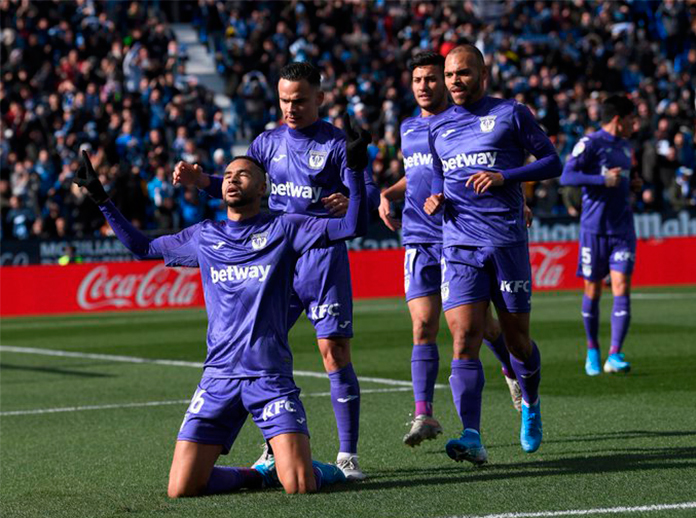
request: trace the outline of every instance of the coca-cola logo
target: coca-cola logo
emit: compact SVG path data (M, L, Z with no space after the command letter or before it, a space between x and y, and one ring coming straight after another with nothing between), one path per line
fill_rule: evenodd
M83 310L90 310L101 309L110 307L119 308L137 307L142 308L167 306L168 307L189 306L195 303L198 286L196 279L198 270L190 268L168 268L160 264L143 274L116 274L110 275L108 267L104 265L93 268L82 280L77 291L77 303Z
M561 288L564 277L566 265L560 260L568 254L570 248L562 245L547 247L548 246L532 245L530 248L530 258L533 280L533 285L537 288Z

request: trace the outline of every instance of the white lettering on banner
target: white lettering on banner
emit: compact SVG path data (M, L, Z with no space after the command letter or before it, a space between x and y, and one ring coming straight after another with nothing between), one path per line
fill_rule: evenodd
M321 198L321 187L317 187L297 185L294 182L288 181L287 182L278 184L274 183L271 184L271 195L285 196L297 198L308 199L315 203Z
M540 246L530 246L530 259L532 270L533 283L536 288L555 288L560 287L565 274L564 266L560 261L569 251L567 247L561 246L548 247ZM540 262L538 257L541 258Z
M478 153L461 153L449 159L441 159L443 170L445 173L458 168L477 166L492 167L495 165L497 158L497 152L482 152Z
M83 310L91 310L112 307L118 308L137 307L188 306L194 303L199 284L194 280L197 273L196 269L187 268L171 269L160 264L154 267L144 274L109 275L108 267L104 265L96 267L87 273L80 283L77 292L77 303ZM172 283L172 275L175 275Z

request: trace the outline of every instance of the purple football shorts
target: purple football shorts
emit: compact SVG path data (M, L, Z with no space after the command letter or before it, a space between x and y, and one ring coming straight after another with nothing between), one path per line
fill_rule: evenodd
M441 268L440 264L442 251L442 244L414 244L405 246L404 271L404 288L407 301L417 298L439 293L442 280Z
M606 277L610 271L616 271L628 275L632 274L635 262L636 240L633 236L628 237L620 236L593 234L581 231L577 275L591 281L599 281Z

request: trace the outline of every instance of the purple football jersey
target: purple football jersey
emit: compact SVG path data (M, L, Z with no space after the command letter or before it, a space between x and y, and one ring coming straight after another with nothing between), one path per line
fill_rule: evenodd
M406 180L405 204L402 216L402 240L405 245L430 243L435 244L442 242L442 213L431 216L426 214L423 208L425 201L431 194L431 187L433 172L433 160L428 139L428 129L430 117L412 117L404 120L401 125L401 147Z
M445 200L443 219L443 243L444 247L461 245L478 246L512 246L527 242L527 233L523 215L524 199L520 181L537 181L561 175L561 164L553 145L536 121L528 108L514 101L485 96L480 100L464 107L454 106L431 118L429 136L434 168L433 194L444 192ZM503 186L489 188L484 194L476 194L472 186L466 187L466 181L474 174L482 171L492 171L502 173L505 179ZM525 165L527 151L536 157L536 162Z
M583 186L581 227L585 232L604 235L621 235L629 238L635 235L632 212L629 199L631 159L632 154L628 141L622 138L613 136L602 129L580 139L574 148L569 159L564 168L561 183L565 185ZM620 167L622 179L617 187L606 187L605 182L606 171L615 167Z

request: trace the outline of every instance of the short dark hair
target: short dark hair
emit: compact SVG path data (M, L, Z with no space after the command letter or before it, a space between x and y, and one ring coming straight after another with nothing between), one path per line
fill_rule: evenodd
M631 114L635 111L635 106L633 102L624 95L611 95L602 102L601 109L601 120L602 124L606 124L612 121L614 117L618 116L620 117L624 117Z
M311 86L320 86L321 82L321 75L318 69L309 63L305 62L296 62L285 65L280 71L280 78L286 80L295 82L296 81L306 80Z
M475 56L478 63L481 67L485 67L485 59L481 51L474 45L470 43L463 43L454 48L450 50L449 54L457 53L466 51L471 53Z
M432 51L424 51L417 54L409 61L408 66L412 73L416 68L420 67L429 66L438 66L444 68L445 58L440 54L436 52Z
M239 155L232 158L228 165L238 160L245 160L250 162L256 166L265 177L266 171L262 163L256 159L250 156L246 155Z

